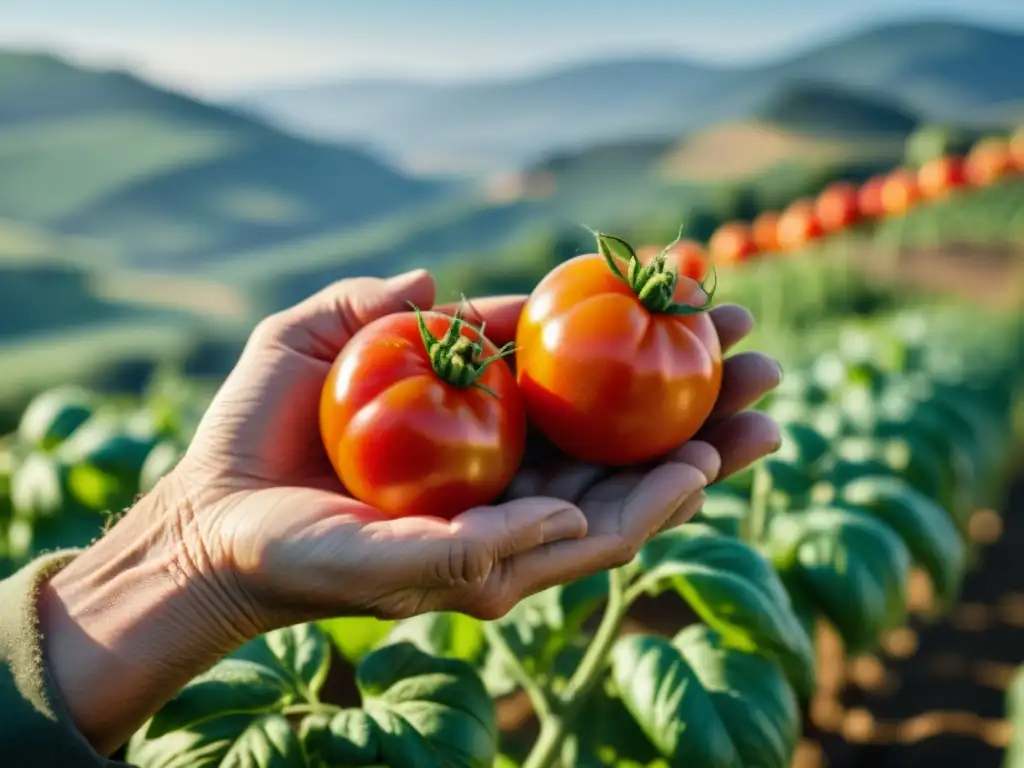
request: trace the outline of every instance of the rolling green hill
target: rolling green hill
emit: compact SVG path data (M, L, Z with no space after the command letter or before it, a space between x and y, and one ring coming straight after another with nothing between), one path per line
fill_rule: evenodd
M180 269L203 262L217 251L250 247L362 224L436 197L443 186L406 177L361 150L297 139L236 113L148 85L128 74L80 69L48 56L0 53L0 198L0 216L40 225L53 232L92 239L113 263Z
M551 152L579 150L589 145L619 140L626 135L651 138L673 137L720 122L749 118L765 108L793 83L808 81L855 91L905 107L928 121L999 121L1019 112L1024 99L1024 35L1019 31L987 28L960 22L938 20L894 23L858 31L788 58L737 68L708 66L686 60L660 59L590 62L543 75L526 78L437 85L405 81L355 80L240 95L240 106L312 135L344 137L368 142L407 167L474 173L533 163Z
M774 126L799 132L825 136L834 139L885 136L905 137L917 127L919 121L917 116L895 104L869 94L816 82L796 82L778 93L775 97L756 112L758 118Z

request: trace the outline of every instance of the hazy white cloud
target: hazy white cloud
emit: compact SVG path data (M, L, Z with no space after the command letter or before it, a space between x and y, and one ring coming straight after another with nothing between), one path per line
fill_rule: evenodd
M0 21L0 46L31 50L47 50L88 66L127 68L154 82L195 93L214 95L269 83L299 81L346 73L361 73L379 64L379 52L376 46L367 43L362 51L353 42L307 35L227 34L140 33L136 30L43 30L6 25ZM413 63L397 61L395 65L408 71Z

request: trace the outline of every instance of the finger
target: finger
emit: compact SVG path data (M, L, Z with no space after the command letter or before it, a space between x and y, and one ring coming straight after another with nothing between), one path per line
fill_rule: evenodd
M781 367L771 358L758 352L748 352L735 355L724 362L721 391L708 423L714 423L750 407L778 386L782 377Z
M378 521L367 526L366 532L387 555L381 567L386 571L386 581L397 589L448 589L483 584L501 560L562 540L586 536L587 520L578 507L556 498L534 497L498 505L471 509L450 521L418 516Z
M503 564L504 576L509 582L506 588L514 595L525 596L557 584L573 581L629 562L652 533L656 532L691 496L703 489L707 481L697 469L685 464L666 463L646 474L621 504L621 509L615 516L620 520L617 526L596 526L591 519L588 535L580 539L549 544L511 558ZM589 495L601 500L605 494L604 485L613 485L614 478L593 488ZM594 506L604 506L608 501L598 501ZM588 502L585 498L581 507L587 510Z
M688 499L662 526L659 532L663 532L680 526L691 521L696 514L700 511L707 499L706 493L701 491Z
M744 307L734 304L724 304L711 310L709 314L716 328L719 338L723 353L727 352L749 334L754 326L754 320L752 314Z
M467 299L465 303L464 316L467 321L477 326L486 324L485 333L486 337L499 347L515 339L518 321L527 297L520 295L512 295L472 299ZM452 316L459 304L444 304L434 309Z
M720 454L722 461L722 467L717 479L722 480L747 467L754 462L776 451L781 441L778 425L766 414L755 411L744 411L708 427L701 431L699 438L713 445Z
M369 323L386 315L410 310L410 303L422 309L429 309L433 304L436 287L433 278L426 270L418 269L386 279L363 277L337 281L300 303L265 319L253 334L259 343L279 343L299 353L323 360L332 361L355 332Z
M708 484L714 482L721 469L721 458L714 446L706 442L698 440L691 440L668 455L665 460L689 465L698 469L707 480Z
M608 469L598 465L586 463L563 457L522 469L511 482L507 492L508 498L520 498L540 495L571 500L579 499L590 488L608 473Z

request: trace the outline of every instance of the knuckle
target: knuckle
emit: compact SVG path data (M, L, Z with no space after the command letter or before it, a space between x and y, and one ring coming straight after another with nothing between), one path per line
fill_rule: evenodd
M489 576L493 559L487 547L477 540L457 539L450 543L447 549L446 557L439 558L434 575L435 579L440 586L451 588L463 587L481 583Z
M259 321L250 334L249 338L250 344L261 345L273 342L279 339L282 333L284 325L284 321L282 313L275 313L265 317Z
M610 553L610 560L614 567L620 567L629 564L637 555L639 551L639 544L625 537L619 537L616 541Z
M504 618L514 607L517 601L510 595L497 593L488 589L474 599L467 612L475 618L485 621L495 621Z

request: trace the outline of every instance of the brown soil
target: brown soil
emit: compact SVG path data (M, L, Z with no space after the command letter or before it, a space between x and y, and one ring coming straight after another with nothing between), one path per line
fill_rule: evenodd
M823 680L827 680L810 710L806 731L807 748L796 764L799 768L882 768L949 767L998 768L1012 730L1004 718L1006 688L1024 658L1024 570L1020 562L1024 539L1024 476L1017 478L1000 517L989 511L977 512L971 533L982 550L976 566L967 577L958 605L939 621L922 612L912 617L908 627L889 634L877 655L844 660L837 640L824 631L820 650Z
M982 246L974 245L959 247L949 244L939 247L923 247L903 249L897 253L880 249L865 249L857 255L860 265L871 276L881 280L893 280L918 290L955 297L997 309L1020 309L1024 291L1024 246L1015 245Z

